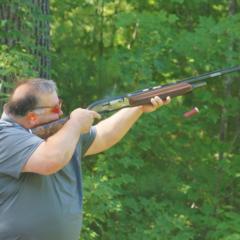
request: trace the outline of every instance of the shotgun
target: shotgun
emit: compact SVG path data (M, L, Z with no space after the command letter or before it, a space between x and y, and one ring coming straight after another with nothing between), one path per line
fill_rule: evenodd
M183 95L188 93L192 91L193 89L205 86L208 84L205 80L216 77L233 72L240 71L240 66L232 67L210 72L171 83L157 86L141 90L121 96L110 98L105 99L93 102L92 104L87 107L87 109L95 111L99 113L105 113L114 111L119 110L123 108L137 106L147 104L151 104L150 99L155 96L159 96L162 100L166 100L167 96L170 96L171 98ZM66 117L32 129L32 133L37 135L42 138L45 139L52 135L60 129L68 119L68 117Z

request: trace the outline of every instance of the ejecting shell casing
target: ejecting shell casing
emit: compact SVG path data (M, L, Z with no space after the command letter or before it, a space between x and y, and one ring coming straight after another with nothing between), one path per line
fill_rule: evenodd
M199 109L196 107L193 108L193 109L189 111L184 113L184 117L187 118L189 118L193 116L194 115L199 113Z

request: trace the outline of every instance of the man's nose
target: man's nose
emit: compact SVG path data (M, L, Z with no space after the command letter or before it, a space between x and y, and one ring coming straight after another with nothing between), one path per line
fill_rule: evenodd
M61 110L60 109L59 116L62 116L63 115L63 111Z

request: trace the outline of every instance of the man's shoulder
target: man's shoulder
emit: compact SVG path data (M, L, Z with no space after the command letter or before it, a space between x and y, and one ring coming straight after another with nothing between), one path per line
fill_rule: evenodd
M0 120L0 129L7 127L13 127L14 125L15 124L8 121L1 119Z
M16 142L19 139L30 141L31 138L36 136L29 131L29 130L23 127L16 123L10 121L2 120L1 118L0 123L0 140L4 140L4 143L9 141L13 142L12 141Z
M1 134L14 132L18 134L19 134L19 130L20 132L25 130L26 131L24 128L17 124L16 123L1 119L0 120L0 132Z

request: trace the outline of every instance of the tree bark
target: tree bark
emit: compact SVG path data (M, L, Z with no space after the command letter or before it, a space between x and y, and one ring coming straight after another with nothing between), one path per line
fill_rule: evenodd
M50 43L49 0L35 0L22 2L19 0L10 0L6 1L2 0L0 3L0 24L1 28L0 37L0 44L7 46L7 52L15 51L21 53L32 55L36 61L34 63L29 60L29 68L37 72L38 77L49 79L51 75L50 74L51 69L49 49L50 49ZM24 76L17 76L11 73L0 77L2 84L1 93L8 93L10 89L5 87L6 83L14 83L18 77L19 78ZM0 107L2 106L1 95L0 97Z
M39 74L39 77L50 78L50 56L49 52L50 46L50 41L49 4L49 0L32 0L32 2L24 3L16 1L11 0L0 3L0 20L2 24L2 31L1 35L0 44L8 45L9 50L13 48L18 47L26 48L30 54L34 55L37 58L38 62L36 69ZM34 44L33 46L24 46L27 44L22 41L30 38ZM30 22L33 25L30 27L26 24ZM23 7L26 11L22 12Z
M40 17L38 18L34 18L34 25L35 27L34 32L35 46L35 50L32 50L32 52L38 59L38 64L36 69L39 74L40 77L48 79L50 78L50 56L49 52L50 48L50 26L48 18L49 16L49 0L33 0L33 7L35 11L33 12L37 12Z
M220 129L220 140L223 144L225 142L228 134L229 120L229 119L227 116L227 109L224 105L222 108L221 118ZM229 76L228 76L224 82L224 98L228 99L228 98L232 96L232 89L233 81L233 77ZM238 7L237 0L229 0L228 7L230 16L235 15L237 12ZM237 119L236 124L237 133L239 134L240 130L239 127L240 117L239 115L235 118ZM224 157L224 150L221 150L219 154L219 160L222 160ZM234 51L235 49L235 41L234 43L233 41L229 47L231 51ZM231 62L232 59L228 59L231 60L228 62ZM240 94L240 88L239 90L239 96Z

